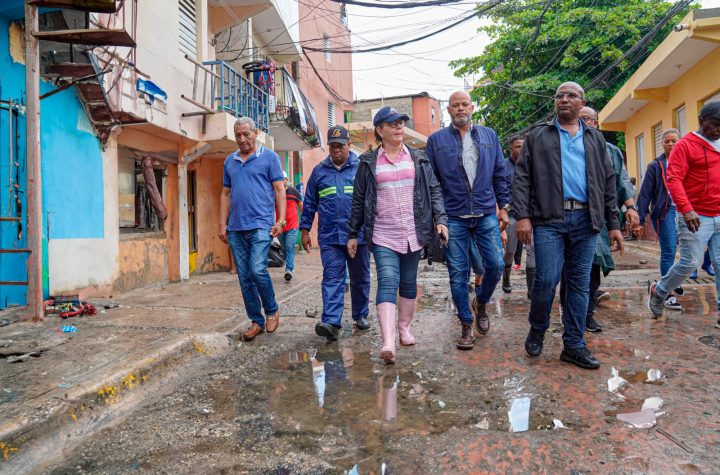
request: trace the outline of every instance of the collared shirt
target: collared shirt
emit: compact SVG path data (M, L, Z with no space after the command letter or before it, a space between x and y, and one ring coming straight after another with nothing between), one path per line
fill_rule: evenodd
M415 175L415 167L414 162L407 148L403 146L402 150L394 161L390 161L384 149L380 146L376 166L377 196L372 240L375 245L386 247L402 254L416 251L422 248L418 240L415 224L413 203Z
M584 138L584 126L582 121L578 120L580 127L578 132L573 136L566 130L562 128L558 120L556 118L556 126L559 132L561 149L561 155L563 182L563 197L564 201L573 200L584 203L588 203L588 194Z
M472 139L472 125L462 138L462 153L463 167L468 178L470 189L472 189L477 173L478 152Z
M273 187L274 182L284 180L279 157L271 150L261 146L249 157L243 163L237 151L229 155L224 162L223 187L231 188L231 199L230 214L228 222L228 231L245 231L257 229L270 229L275 221L275 195Z

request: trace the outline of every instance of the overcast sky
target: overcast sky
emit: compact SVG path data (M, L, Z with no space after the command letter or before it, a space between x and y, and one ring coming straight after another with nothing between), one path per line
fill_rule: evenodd
M480 54L487 43L487 37L478 34L477 30L481 24L479 19L474 18L456 27L425 40L389 51L353 55L354 93L356 99L386 97L427 91L435 97L444 101L451 92L463 88L463 79L455 77L447 62L453 59L469 57ZM452 22L451 18L469 13L474 9L475 3L468 2L449 6L413 9L409 10L400 9L394 10L348 6L349 25L353 35L354 47L361 47L367 43L378 43L397 42L416 37L439 28L448 23ZM700 3L705 8L720 7L720 0L704 0Z

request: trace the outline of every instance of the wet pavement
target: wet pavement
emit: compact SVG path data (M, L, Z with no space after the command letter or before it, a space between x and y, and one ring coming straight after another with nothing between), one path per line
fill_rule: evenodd
M231 350L211 357L189 359L168 383L147 391L124 417L112 420L34 471L44 473L344 473L356 466L359 473L418 473L537 472L566 473L717 473L720 461L720 330L712 328L716 318L714 287L689 282L682 302L685 312L668 312L661 320L651 320L645 305L645 282L655 274L656 258L630 253L618 260L619 270L604 282L611 285L612 298L598 307L596 316L606 331L587 335L588 347L602 362L600 370L588 371L559 361L562 339L557 304L542 356L531 360L523 351L528 309L522 272L513 272L514 293L497 292L490 307L491 331L478 339L473 351L459 352L453 344L460 331L448 293L447 272L443 266L421 264L418 311L412 327L419 344L398 349L396 365L386 366L379 360L380 338L375 318L371 330L361 332L351 327L347 316L339 342L329 343L314 335L315 318L306 317L319 308L319 281L311 277L295 290L285 293L280 329L273 335L263 334L250 344L229 340ZM654 405L641 414L655 421L651 428L636 428L620 419ZM216 285L210 280L191 289L223 294L226 278ZM190 291L178 305L191 310L197 303ZM302 256L298 265L313 264L312 257ZM144 305L172 305L154 300Z

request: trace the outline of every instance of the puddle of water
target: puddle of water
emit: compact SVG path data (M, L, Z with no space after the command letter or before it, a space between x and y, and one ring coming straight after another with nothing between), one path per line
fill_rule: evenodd
M632 373L628 372L621 372L619 373L621 377L629 382L634 383L660 384L664 384L666 378L665 374L661 371L656 369L650 369L648 370L640 371Z
M510 430L513 432L521 432L529 430L529 418L531 401L531 397L523 397L521 398L513 399L511 402L511 407L508 416L510 424Z
M718 337L714 335L704 335L706 336L699 337L698 340L702 343L706 345L714 348L718 350L720 350L720 337Z

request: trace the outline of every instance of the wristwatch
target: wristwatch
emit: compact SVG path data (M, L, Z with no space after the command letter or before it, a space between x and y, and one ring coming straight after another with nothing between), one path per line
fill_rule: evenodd
M510 203L506 203L501 209L506 210L504 211L509 211L510 207Z
M627 210L632 209L638 212L639 210L638 206L636 204L632 204L634 205L626 206L626 208Z
M286 220L282 219L284 220L279 220L278 219L277 224L279 224L283 227L285 227L287 223Z

